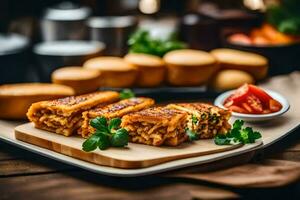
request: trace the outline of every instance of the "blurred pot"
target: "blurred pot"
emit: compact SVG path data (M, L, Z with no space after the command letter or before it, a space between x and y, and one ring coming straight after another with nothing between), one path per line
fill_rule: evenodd
M136 29L137 25L137 19L132 16L112 16L108 17L93 17L88 20L87 25L89 29L90 39L103 42L106 44L106 49L104 53L107 55L120 56L124 55L127 51L127 41L131 33Z
M269 70L268 74L271 75L285 74L296 70L300 70L300 61L299 57L300 53L300 44L299 42L291 44L285 45L263 46L245 45L241 44L231 43L228 39L230 35L231 34L224 34L222 37L222 46L224 47L241 50L257 53L262 55L269 59Z
M33 50L36 56L38 69L40 78L42 82L50 82L51 73L56 69L65 66L82 66L83 62L90 58L102 55L103 50L105 49L105 45L103 43L95 41L74 41L71 40L67 41L54 41L41 43L36 45Z
M21 35L15 34L11 34L3 35L5 34L0 34L0 64L1 62L0 71L0 84L7 83L24 82L26 77L26 73L28 69L28 54L29 42L27 38Z
M90 8L85 7L81 7L74 4L70 2L64 2L54 7L48 8L45 12L43 17L40 22L41 35L42 41L66 40L82 40L87 39L88 33L87 35L86 19L90 16L91 12Z
M187 43L189 47L194 49L209 50L213 49L218 47L220 43L219 39L219 30L217 22L215 20L195 14L187 14L181 19L180 28L180 35L181 39Z

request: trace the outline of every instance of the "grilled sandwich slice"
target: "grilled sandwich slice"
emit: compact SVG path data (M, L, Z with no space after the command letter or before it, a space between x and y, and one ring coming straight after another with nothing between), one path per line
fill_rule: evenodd
M121 127L125 128L129 133L130 141L135 143L139 143L156 146L165 145L172 146L176 146L187 140L187 136L185 132L186 120L188 115L186 112L174 109L170 109L165 107L156 107L154 108L150 108L123 116L122 120Z
M179 110L188 113L187 128L198 134L199 138L203 139L212 138L217 134L223 134L227 133L231 126L228 121L231 115L230 111L228 111L212 105L204 103L182 103L178 104L170 104L166 107Z
M139 97L137 98L133 98L122 100L118 102L108 105L103 105L97 106L97 108L84 112L83 112L82 116L83 120L81 128L78 130L78 134L85 138L89 136L95 132L95 129L91 126L90 125L90 120L94 118L102 116L107 118L108 119L116 118L117 117L121 117L126 114L144 109L149 107L153 105L154 104L154 100L150 98Z
M100 104L106 104L114 102L119 99L119 95L117 92L109 91L105 91L103 92L96 92L88 94L77 96L72 96L49 101L43 101L32 104L27 113L28 119L33 122L36 128L47 130L53 132L67 136L69 136L73 133L79 128L81 124L82 114L83 111L86 111Z

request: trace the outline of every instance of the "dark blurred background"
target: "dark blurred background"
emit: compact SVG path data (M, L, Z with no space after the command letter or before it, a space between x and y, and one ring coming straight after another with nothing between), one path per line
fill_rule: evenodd
M154 37L163 38L174 33L181 40L187 44L189 48L205 50L207 51L215 48L228 46L232 48L244 49L244 46L230 46L224 42L224 37L229 33L237 31L246 31L256 26L260 26L265 18L266 4L277 2L273 0L215 0L211 1L197 0L187 0L183 1L173 0L75 0L68 1L58 0L50 0L46 1L36 0L19 1L15 0L1 0L0 7L0 69L1 83L32 81L49 81L49 73L59 66L66 65L81 65L83 61L89 57L97 55L106 55L123 56L127 51L127 40L131 33L138 28L149 30ZM245 50L261 53L269 58L273 57L270 62L272 66L271 74L288 73L298 67L296 52L300 52L297 46L283 63L288 65L282 68L282 58L275 60L281 52L265 52L266 49L256 49L246 48ZM104 49L87 44L75 44L74 48L68 49L66 44L43 44L48 42L59 41L75 41L73 40L88 41L98 41L105 45ZM82 45L86 45L88 50L84 51ZM81 51L76 52L76 45Z

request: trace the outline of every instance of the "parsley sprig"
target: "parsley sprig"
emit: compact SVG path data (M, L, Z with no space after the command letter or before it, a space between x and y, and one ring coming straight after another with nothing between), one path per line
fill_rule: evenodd
M220 145L229 145L241 143L244 144L253 143L258 139L262 137L260 133L257 131L252 131L254 130L250 127L243 127L244 123L244 121L242 120L236 120L233 125L232 129L226 135L222 134L217 134L214 139L215 144Z
M112 146L115 147L123 147L128 145L129 136L127 130L123 128L120 128L121 120L120 118L114 118L109 121L104 117L96 117L90 121L90 125L94 128L96 129L95 133L88 138L82 145L82 150L88 152L92 151L98 148L101 150L104 150Z
M128 89L124 89L120 92L119 96L121 100L126 99L127 99L135 97L135 94L132 90Z
M186 48L186 44L178 40L175 34L171 34L170 36L165 39L158 39L151 36L150 32L146 30L139 29L132 34L127 42L129 46L129 51L133 53L141 53L150 54L162 57L163 56L168 52L173 50Z

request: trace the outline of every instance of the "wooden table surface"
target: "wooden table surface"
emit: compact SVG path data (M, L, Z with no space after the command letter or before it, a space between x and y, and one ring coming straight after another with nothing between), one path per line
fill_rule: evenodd
M171 178L166 177L165 174L153 175L147 177L133 178L121 178L105 176L96 174L49 159L18 148L0 141L0 199L74 199L159 199L197 199L245 197L250 199L260 197L266 199L270 198L289 197L288 199L300 199L300 182L294 183L288 186L284 187L264 189L239 189L198 181L192 181L187 179ZM254 159L268 159L268 158L300 162L300 128L281 141L267 148L264 153L263 157L257 157Z

